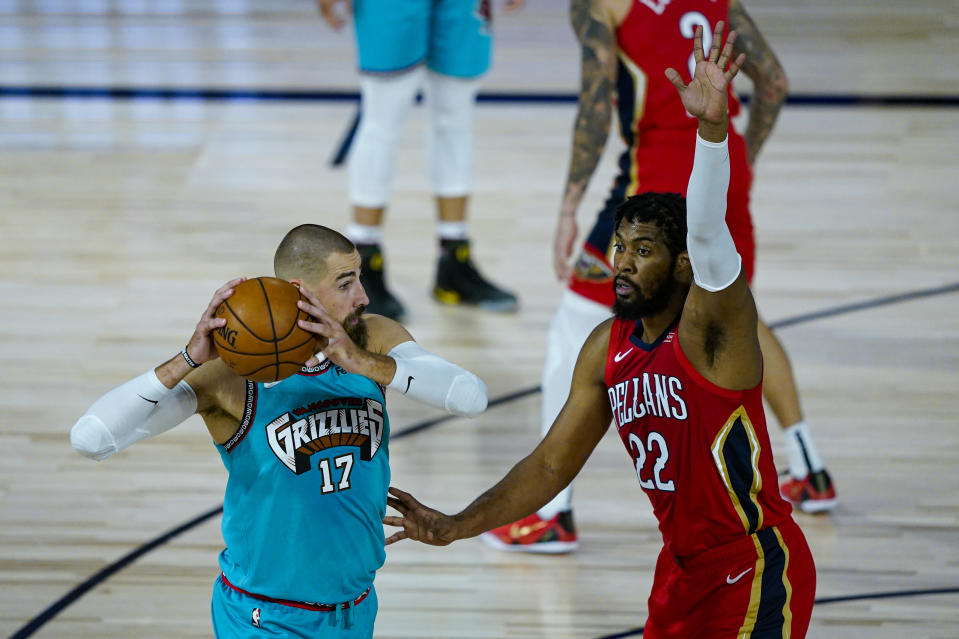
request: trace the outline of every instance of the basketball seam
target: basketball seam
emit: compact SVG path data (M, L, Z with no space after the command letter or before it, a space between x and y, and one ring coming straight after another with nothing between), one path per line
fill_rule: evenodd
M297 327L297 323L301 315L307 316L305 315L307 314L298 308L297 309L297 313L292 324L286 334L282 336L277 336L277 340L281 340L285 339L291 335ZM302 299L306 301L302 294L297 290L298 300Z
M272 354L269 352L256 352L242 351L217 344L217 349L225 351L233 354L257 357L268 356ZM298 344L280 350L276 349L274 354L285 354L295 350L303 346L313 339L312 336L306 340ZM265 340L259 340L265 344L270 343Z
M276 369L275 372L275 379L279 379L280 374L279 363L279 352L277 346L277 337L275 324L272 313L272 308L269 296L263 283L262 279L258 278L256 280L260 287L266 303L268 315L270 319L270 323L273 336L274 356Z
M240 325L255 338L260 341L268 344L270 340L261 337L248 326L231 307L229 300L225 300L223 303ZM214 339L216 339L216 332L214 332ZM216 345L219 349L219 344Z

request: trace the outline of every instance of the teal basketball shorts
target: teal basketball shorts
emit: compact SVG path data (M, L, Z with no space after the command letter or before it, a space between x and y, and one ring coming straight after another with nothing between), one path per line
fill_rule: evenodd
M354 15L360 72L385 74L401 72L424 63L431 70L441 74L464 78L474 78L481 75L489 68L492 48L490 0L354 0Z
M373 631L378 605L375 589L371 587L367 594L358 601L349 605L325 606L295 602L286 602L248 593L226 583L221 575L214 584L211 609L214 634L217 639L245 639L257 637L288 637L298 639L369 639L373 637Z

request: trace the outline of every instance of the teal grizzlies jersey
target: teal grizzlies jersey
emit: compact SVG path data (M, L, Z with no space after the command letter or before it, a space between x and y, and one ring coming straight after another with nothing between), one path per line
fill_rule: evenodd
M353 600L372 585L375 573L385 560L383 525L390 476L388 452L389 425L382 387L368 378L348 372L328 361L275 383L247 383L246 405L239 429L229 441L217 447L229 474L224 503L222 532L227 548L220 554L220 568L231 584L249 592L279 599L319 603L335 603Z

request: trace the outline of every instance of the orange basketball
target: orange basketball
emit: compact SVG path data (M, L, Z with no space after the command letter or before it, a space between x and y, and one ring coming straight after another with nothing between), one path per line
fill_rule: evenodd
M271 277L260 277L245 281L236 286L233 295L219 305L214 317L226 319L227 324L213 332L213 338L219 355L230 368L239 375L257 382L269 382L281 380L297 372L314 353L316 336L298 327L297 320L310 318L297 307L297 299L304 299L297 288L289 282Z

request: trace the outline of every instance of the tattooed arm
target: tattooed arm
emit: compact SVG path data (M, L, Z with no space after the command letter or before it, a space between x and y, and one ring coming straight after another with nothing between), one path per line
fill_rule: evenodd
M571 0L570 13L571 25L581 45L581 85L574 129L569 171L560 212L554 245L554 267L560 279L567 279L570 270L568 264L577 234L575 216L590 179L599 161L611 127L617 56L614 19L602 0Z
M772 129L788 91L788 85L785 73L779 61L751 18L738 0L730 0L728 12L729 28L739 33L734 48L735 54L746 53L747 57L742 70L754 83L754 91L750 104L749 117L745 138L749 163L753 164L762 146Z

